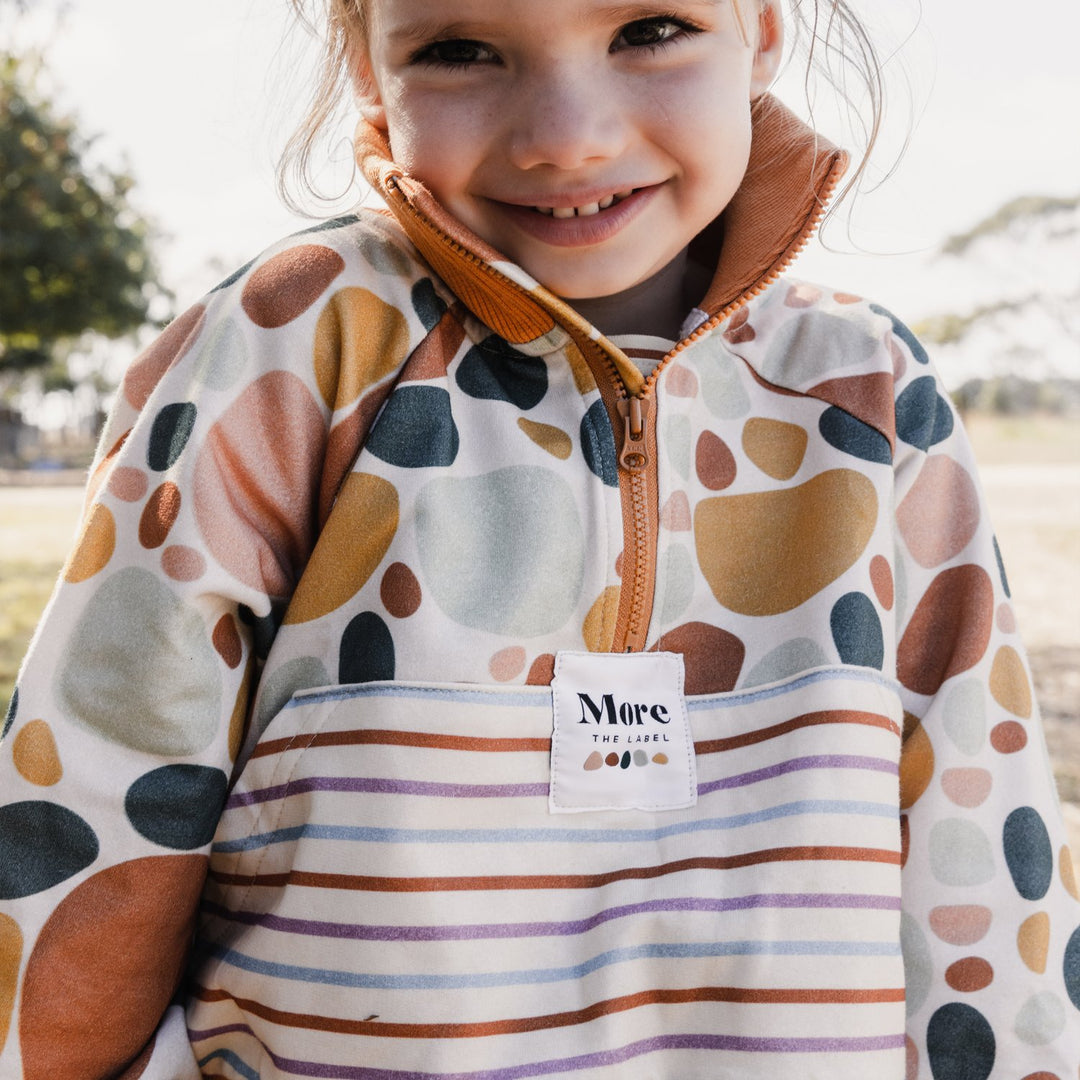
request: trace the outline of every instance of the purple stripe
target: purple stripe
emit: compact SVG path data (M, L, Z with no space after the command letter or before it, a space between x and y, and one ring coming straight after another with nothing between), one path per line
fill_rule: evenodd
M224 805L226 809L266 802L312 791L358 792L388 794L402 794L459 798L493 798L539 796L548 796L548 783L513 784L473 784L469 785L420 781L392 780L384 778L320 777L309 777L249 792L233 794Z
M699 795L719 790L741 787L794 772L815 768L832 769L862 769L893 774L898 774L898 764L894 761L875 757L852 755L816 755L796 758L767 767L698 785Z
M710 899L689 897L660 899L608 908L582 920L496 924L433 925L366 925L290 918L268 913L233 911L209 901L203 903L203 910L224 919L248 925L258 925L273 931L347 940L408 941L469 940L577 935L617 918L662 911L726 912L764 908L793 909L823 909L900 910L900 897L885 895L842 894L755 894L736 898Z
M341 1080L513 1080L620 1064L646 1054L667 1050L694 1050L765 1053L868 1053L902 1049L905 1044L905 1034L836 1038L796 1038L690 1034L657 1036L614 1049L490 1070L448 1073L423 1072L328 1064L290 1059L274 1053L259 1039L247 1024L220 1029L189 1029L189 1038L193 1043L211 1037L220 1031L243 1031L255 1038L279 1069L294 1075Z
M437 1073L326 1064L289 1059L265 1049L278 1068L295 1075L343 1080L514 1080L621 1064L646 1054L667 1050L695 1050L755 1053L861 1053L902 1049L905 1044L905 1035L891 1035L836 1038L774 1038L728 1035L684 1034L663 1035L641 1040L619 1048L502 1068L467 1072Z
M385 778L309 777L249 792L234 793L226 802L225 809L258 804L312 791L326 791L413 795L456 798L505 798L547 796L550 789L546 783L508 784L476 784L468 785L422 781L393 780ZM815 755L791 759L774 765L698 785L699 795L745 786L791 773L811 769L860 769L897 774L898 763L887 759L856 755Z

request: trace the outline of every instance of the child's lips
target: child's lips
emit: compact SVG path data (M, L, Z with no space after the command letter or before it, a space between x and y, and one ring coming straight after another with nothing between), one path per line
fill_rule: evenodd
M636 188L626 188L596 196L589 194L569 197L540 199L531 204L503 202L495 199L489 200L490 204L530 236L555 246L568 247L585 246L602 242L619 232L637 215L660 189L660 184Z

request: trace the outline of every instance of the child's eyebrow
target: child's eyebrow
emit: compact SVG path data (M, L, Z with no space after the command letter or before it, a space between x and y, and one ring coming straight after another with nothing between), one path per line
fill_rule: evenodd
M386 39L393 44L409 43L427 41L437 38L467 38L483 36L486 24L472 23L461 21L445 23L432 19L421 19L389 29L385 35Z
M436 18L422 18L387 29L385 34L386 40L396 45L450 38L483 38L499 25L497 21L457 20L443 23ZM625 23L647 18L672 15L671 5L666 5L660 0L632 0L632 2L610 4L600 8L586 8L578 13L578 21L582 23ZM729 2L729 0L683 0L678 6L689 8L698 7L715 8Z
M647 2L647 0L637 0L637 2L613 4L583 13L584 18L607 21L624 21L629 22L644 18L678 14L672 10L673 5L666 5L662 2ZM730 0L684 0L676 6L680 8L707 7L712 8L721 6Z

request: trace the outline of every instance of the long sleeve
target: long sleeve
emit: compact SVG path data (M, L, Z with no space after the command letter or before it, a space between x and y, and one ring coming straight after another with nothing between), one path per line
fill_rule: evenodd
M898 324L893 335L898 369L896 480L896 610L898 621L898 675L903 688L906 727L901 769L903 859L903 940L907 988L909 1077L931 1076L936 1080L987 1080L991 1077L1072 1080L1080 1063L1080 899L1008 585L967 439L919 344Z
M92 470L81 532L22 667L0 744L0 1075L6 1080L93 1078L141 1073L148 1044L179 983L193 931L210 844L229 785L262 661L319 530L319 521L355 451L361 393L391 375L411 340L402 315L371 292L379 282L408 296L404 253L379 271L349 231L292 238L250 265L176 320L127 372ZM168 1076L186 1076L196 1067L185 1037L176 1044L189 1061L168 1065ZM339 362L348 333L353 366L344 377ZM396 249L383 243L385 264Z

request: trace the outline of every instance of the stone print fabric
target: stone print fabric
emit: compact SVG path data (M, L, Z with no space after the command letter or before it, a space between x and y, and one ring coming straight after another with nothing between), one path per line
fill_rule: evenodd
M189 1049L175 1010L147 1048L177 986L207 867L212 867L200 966L228 907L238 955L245 955L243 920L267 913L274 894L254 885L232 907L212 890L252 826L233 806L250 786L229 787L236 762L251 757L253 776L302 733L288 727L297 693L374 683L530 688L548 682L556 650L608 648L621 589L622 522L615 440L592 371L557 317L529 310L540 336L510 343L477 320L428 270L387 217L369 213L281 243L178 319L129 370L93 471L83 529L21 675L0 745L0 1077L143 1077L222 1076L393 1076L397 1054L422 1063L426 1050L357 1013L364 1056L311 1039L252 999L227 1024L203 1024L209 967L196 966ZM649 646L683 653L691 696L764 693L819 672L869 674L891 688L904 747L897 767L873 770L865 802L886 806L903 885L866 889L902 912L891 946L904 948L907 1032L875 1035L886 1058L861 1074L908 1080L1074 1079L1080 1056L1080 906L1004 576L965 439L919 344L886 311L850 295L781 279L666 363L655 382L661 526ZM588 1075L744 1076L732 1055L760 1036L802 1076L846 1076L851 1048L804 1060L780 1007L662 1003L646 996L625 1006L650 1037L617 1039L608 1059L572 1056L609 1038L596 998L579 1001L577 1019L558 1030L562 1065ZM735 966L684 959L687 947L737 938L727 913L661 959L641 959L641 988L727 985ZM549 1075L557 1066L493 1035L490 1051L437 1039L448 1071L471 1076ZM333 934L288 936L282 965L333 967ZM786 824L810 848L832 810L805 805ZM754 774L755 799L769 814L788 802L786 781ZM814 755L814 744L779 740L755 770ZM738 878L738 896L787 893L784 874ZM341 980L319 1008L339 1021L361 1007ZM805 858L806 896L834 873L830 853ZM333 873L316 836L294 853L307 872ZM539 989L531 1016L557 1013L569 982ZM709 868L701 896L730 897L730 869ZM304 792L281 791L291 828L305 828ZM260 848L264 869L290 857L295 836ZM447 893L459 923L499 921ZM779 941L773 912L738 938ZM839 799L855 772L819 761ZM816 1004L858 1034L857 1006ZM447 1024L471 1019L466 997L446 995ZM334 820L361 829L364 795ZM703 830L696 852L712 859L725 845ZM390 977L418 974L404 945ZM637 863L622 843L605 873ZM797 975L761 961L775 988ZM585 915L607 909L601 884ZM280 897L304 906L295 882ZM748 846L769 850L767 830Z

